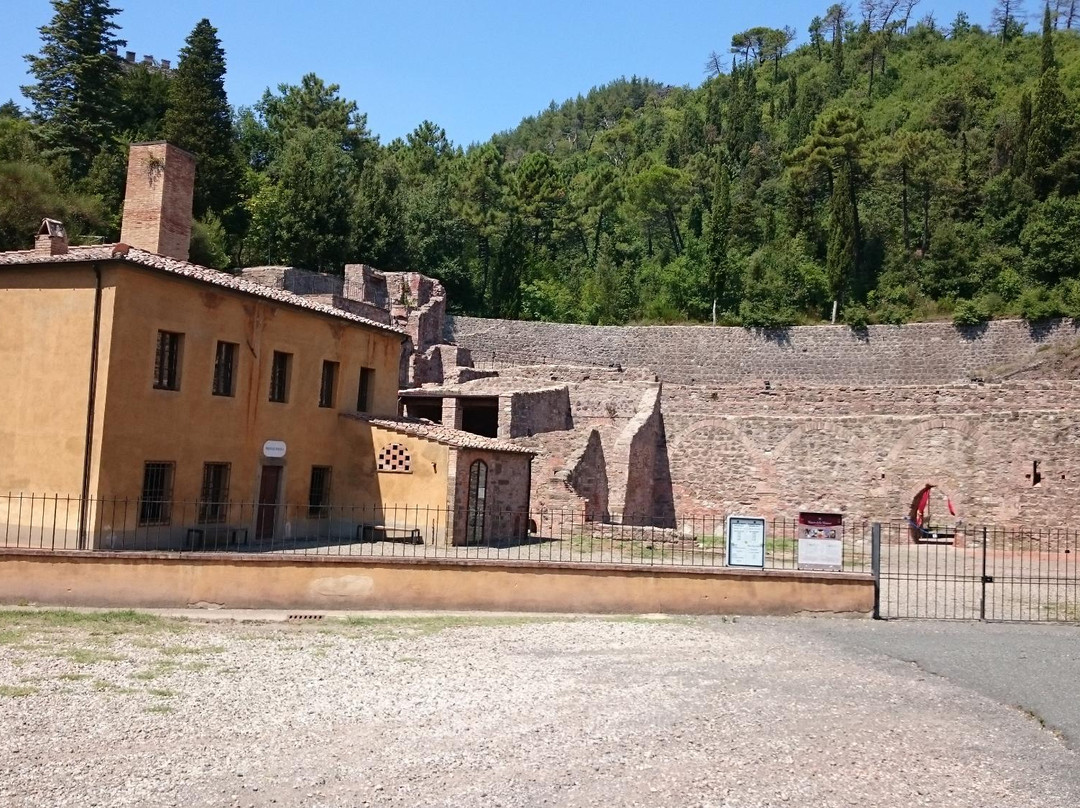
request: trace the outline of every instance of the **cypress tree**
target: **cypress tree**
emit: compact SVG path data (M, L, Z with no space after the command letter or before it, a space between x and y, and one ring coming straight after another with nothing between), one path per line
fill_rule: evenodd
M224 88L225 56L215 29L207 19L202 19L194 28L181 51L179 64L169 89L169 105L164 124L165 137L172 143L194 154L197 160L194 206L195 215L200 217L209 212L225 214L238 200L238 162L234 151L231 113Z
M711 209L708 223L706 244L708 268L708 292L717 308L725 311L734 304L734 291L727 258L731 211L730 178L722 159L718 159Z
M1011 164L1014 175L1019 177L1026 175L1027 169L1029 140L1032 126L1032 104L1030 92L1024 91L1021 95L1019 107L1018 120L1011 158Z
M1042 74L1039 79L1031 111L1031 126L1026 155L1026 172L1037 194L1045 199L1056 183L1054 165L1066 151L1070 137L1070 124L1066 100L1060 84L1053 43L1053 31L1051 14L1048 3L1044 14L1042 35L1041 64Z
M843 32L839 22L835 26L832 42L831 88L834 95L838 95L842 92L843 88L844 54L843 41Z
M39 135L47 157L66 159L68 172L74 180L85 177L96 154L113 137L118 106L121 65L115 53L115 49L127 43L113 35L119 29L112 19L118 12L105 0L52 0L54 14L50 23L39 29L43 44L39 55L26 55L29 71L37 81L21 88L32 105L34 119L40 124Z
M831 198L827 247L826 268L830 290L835 300L842 301L855 275L857 264L857 248L858 234L857 213L854 202L853 178L846 161L842 161L835 176Z

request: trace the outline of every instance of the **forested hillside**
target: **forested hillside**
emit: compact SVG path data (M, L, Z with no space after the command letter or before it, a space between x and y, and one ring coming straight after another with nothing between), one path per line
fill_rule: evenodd
M787 29L753 28L708 53L700 87L669 87L642 78L619 79L525 120L516 128L466 150L451 143L438 125L424 120L406 139L381 144L367 129L364 113L329 80L311 74L270 90L251 108L231 109L224 94L225 52L210 21L202 20L189 35L173 72L126 64L113 56L123 16L105 0L53 0L55 18L42 31L42 50L28 57L30 110L0 106L0 249L27 247L42 215L61 216L79 239L117 239L128 142L165 137L198 157L193 260L222 268L274 262L338 272L345 262L365 262L386 270L417 270L444 280L456 310L477 315L602 323L709 320L761 327L837 319L855 325L944 317L970 325L994 316L1080 316L1080 9L1077 0L1055 0L1030 32L1019 0L999 0L992 20L915 18L915 0L864 0L855 7L835 5Z

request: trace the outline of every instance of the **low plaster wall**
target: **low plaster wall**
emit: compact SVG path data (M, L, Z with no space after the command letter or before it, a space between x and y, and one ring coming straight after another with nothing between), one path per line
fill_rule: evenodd
M846 574L643 568L619 565L557 565L522 562L399 560L269 556L177 555L149 553L53 553L0 550L0 602L109 607L183 607L204 605L230 608L345 609L416 609L542 611L607 613L792 614L812 612L869 616L873 605L873 581L869 576Z

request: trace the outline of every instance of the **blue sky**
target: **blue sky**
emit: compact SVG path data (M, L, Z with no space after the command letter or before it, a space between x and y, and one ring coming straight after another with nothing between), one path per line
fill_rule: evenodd
M252 105L267 87L296 82L310 70L335 83L368 114L369 127L385 142L409 132L425 118L443 126L454 143L465 145L514 126L525 116L620 76L640 75L668 84L697 86L703 79L703 63L711 50L726 52L732 33L757 25L796 27L802 42L809 20L828 6L830 0L777 0L761 5L720 0L548 0L542 3L507 0L370 2L343 0L257 2L228 0L113 2L129 50L175 60L184 40L199 19L206 16L218 29L228 60L227 89L232 105ZM21 99L19 86L28 82L23 55L40 49L38 28L52 16L48 0L3 0L3 47L0 51L0 100ZM931 11L946 25L962 7L976 23L987 25L994 0L922 0L915 17ZM1042 3L1028 1L1028 12L1035 15Z

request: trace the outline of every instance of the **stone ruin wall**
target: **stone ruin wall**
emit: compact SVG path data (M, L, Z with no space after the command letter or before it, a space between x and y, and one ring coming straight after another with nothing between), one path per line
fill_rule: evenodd
M529 436L540 433L573 429L573 424L569 394L566 385L544 389L513 392L500 396L499 438L515 438Z
M903 519L916 491L931 482L952 497L960 518L970 523L1070 527L1080 522L1080 381L971 382L988 368L1031 360L1043 346L1075 343L1079 332L1070 320L1033 328L1016 320L995 322L973 337L945 323L870 328L862 340L847 328L815 327L790 329L783 343L740 329L693 328L598 328L453 318L452 332L477 355L538 356L557 349L581 360L607 361L623 370L568 368L569 358L554 359L563 366L506 367L507 374L569 380L575 432L595 429L601 438L610 483L610 510L617 515L642 492L648 492L654 519L741 512L789 518L806 509L839 510L852 519ZM653 377L664 381L659 419L642 418L639 399ZM638 454L624 452L629 425L637 418L651 437L637 436ZM639 480L620 480L652 463L651 490ZM640 451L653 438L655 453Z
M994 321L981 328L958 329L949 323L921 323L898 326L871 326L861 333L846 326L803 326L771 332L731 327L689 326L590 326L496 320L451 316L447 318L447 340L472 351L475 361L509 364L561 364L648 369L664 383L708 383L731 384L765 380L812 384L877 385L916 384L944 384L969 380L989 368L1014 362L1046 346L1080 340L1080 325L1068 319L1031 326L1019 320Z
M854 390L844 406L831 407L826 401L850 391L834 389L820 402L805 389L763 398L757 390L735 389L715 397L697 388L666 386L664 405L673 495L680 514L747 511L791 518L800 510L839 511L859 519L902 520L915 493L927 482L938 486L952 498L959 518L975 523L1073 526L1080 518L1080 409L1076 409L1080 383L1061 383L1027 399L1022 385L1007 389L976 386L937 388L904 387L878 391ZM1040 479L1033 477L1036 460Z

